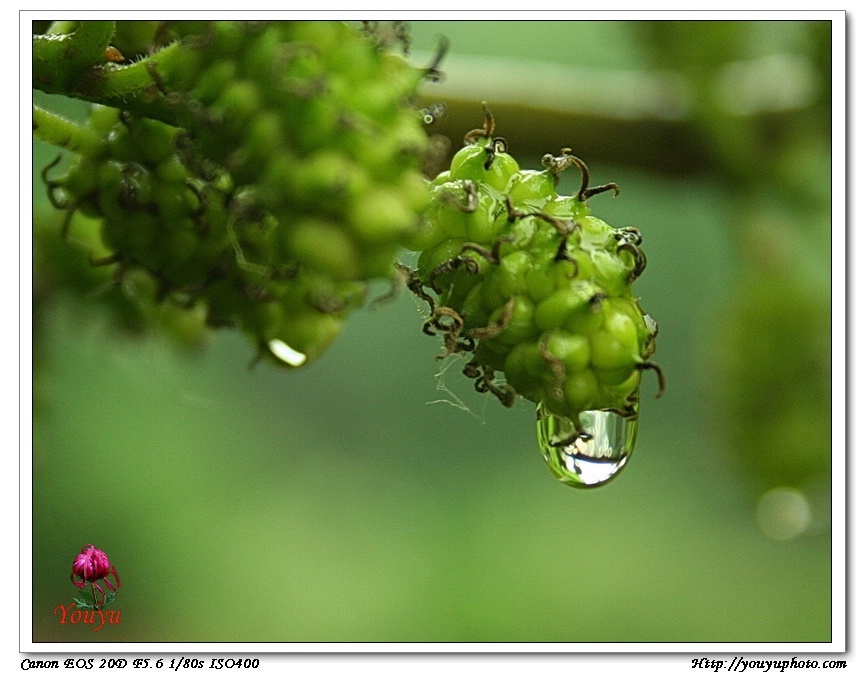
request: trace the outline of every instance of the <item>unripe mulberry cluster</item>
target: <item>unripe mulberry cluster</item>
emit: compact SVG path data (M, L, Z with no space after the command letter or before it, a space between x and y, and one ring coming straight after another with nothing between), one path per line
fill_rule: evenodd
M143 268L156 283L153 300L204 309L208 325L235 325L248 334L264 356L296 367L322 354L340 331L349 312L362 303L370 280L395 278L394 257L401 244L416 234L427 199L427 184L420 169L428 144L422 116L412 100L427 70L410 66L403 57L388 50L379 35L338 22L192 22L173 23L164 30L181 45L178 57L161 61L151 69L154 97L177 118L172 125L109 108L95 108L88 129L102 137L101 150L77 157L65 175L48 180L54 203L102 220L102 238L108 253L101 261L118 264L119 275Z
M412 244L420 253L416 269L405 268L410 288L429 305L430 314L423 331L443 336L444 357L460 353L468 359L462 373L475 380L476 390L494 394L508 407L519 395L543 406L548 413L570 419L579 430L579 413L590 410L611 410L623 416L634 415L642 370L661 371L651 360L658 326L640 307L631 287L646 265L639 231L633 228L616 229L590 214L587 200L597 193L619 189L614 183L590 188L587 166L567 150L543 157L544 170L522 170L509 153L503 138L493 137L494 121L488 110L484 128L466 134L466 146L456 153L448 169L433 180L425 228ZM556 192L559 174L570 166L582 171L582 187L572 196L560 196Z

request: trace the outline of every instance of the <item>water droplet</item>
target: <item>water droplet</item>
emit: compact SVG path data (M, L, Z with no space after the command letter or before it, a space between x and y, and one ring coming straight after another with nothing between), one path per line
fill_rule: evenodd
M542 455L556 478L570 486L578 488L588 488L600 486L608 482L623 469L632 454L636 440L638 424L637 409L632 416L626 417L611 411L596 410L583 412L579 416L579 428L570 420L550 414L541 403L538 408L538 437Z
M268 348L274 356L291 366L301 366L307 361L307 355L294 349L284 342L278 339L272 339L268 344Z
M801 491L791 488L775 488L764 494L759 501L756 514L758 524L761 530L767 537L777 540L789 540L805 532L812 520L811 507L809 501Z

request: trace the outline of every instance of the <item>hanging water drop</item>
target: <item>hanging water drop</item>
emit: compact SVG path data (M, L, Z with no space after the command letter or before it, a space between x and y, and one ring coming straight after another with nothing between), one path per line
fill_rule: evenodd
M582 412L578 417L579 429L571 420L553 415L541 404L538 408L537 430L541 452L550 469L557 479L570 486L578 488L588 488L600 486L608 482L625 467L633 451L637 435L638 419L635 403L633 415L623 416L612 411L596 410Z
M307 360L307 355L291 347L284 342L278 339L273 339L268 342L268 347L271 353L282 362L294 367L298 367L304 364Z

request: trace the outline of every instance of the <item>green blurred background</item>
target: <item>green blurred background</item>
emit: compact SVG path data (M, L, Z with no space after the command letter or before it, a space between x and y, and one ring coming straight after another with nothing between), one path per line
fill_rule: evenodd
M630 466L608 486L580 493L556 482L540 459L531 404L505 410L490 396L477 395L455 367L437 364L438 342L422 334L420 308L407 292L394 302L359 311L327 357L295 373L249 364L253 350L237 333L217 332L201 352L183 353L152 330L133 339L110 325L96 292L77 292L38 267L34 285L33 566L33 641L38 642L346 642L743 642L820 643L832 640L830 356L831 28L830 21L692 22L418 22L411 23L413 62L428 64L442 35L449 40L443 82L424 86L425 102L444 102L448 112L429 129L459 147L463 133L480 125L485 100L523 168L539 169L541 155L568 146L590 166L594 183L617 181L623 194L592 199L593 212L615 226L640 228L649 264L634 290L661 328L655 359L665 368L667 393L657 401L654 376L644 380L638 445ZM84 625L60 624L53 610L77 593L68 579L73 558L86 542L105 549L124 583L116 604L123 622L95 631ZM57 151L34 143L35 232L58 228L37 173ZM60 268L63 249L52 236L37 236L33 252ZM39 96L48 107L75 116L83 107ZM560 191L578 187L566 173Z

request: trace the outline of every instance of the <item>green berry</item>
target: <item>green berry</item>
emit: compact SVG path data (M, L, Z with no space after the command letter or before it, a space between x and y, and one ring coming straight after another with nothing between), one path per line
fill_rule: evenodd
M526 170L515 173L507 188L508 193L514 203L518 203L538 209L542 208L551 200L557 198L555 177L550 170L538 171Z
M264 355L281 359L268 344L277 340L302 353L304 364L320 356L339 333L348 314L362 303L369 282L379 279L394 281L396 252L421 234L421 213L426 209L428 186L420 170L428 142L421 115L412 102L426 73L386 50L374 35L341 22L291 21L263 22L215 21L181 21L135 31L125 26L125 38L136 44L147 34L162 44L176 39L174 57L161 60L152 77L161 119L177 116L175 126L106 107L95 107L87 126L102 142L75 159L65 175L48 182L57 204L102 220L101 238L121 276L141 272L152 281L155 291L134 294L144 312L153 313L150 304L168 302L181 311L187 306L203 312L210 325L237 325ZM503 161L494 172L508 169Z
M563 364L568 372L577 372L585 370L589 365L592 353L589 338L579 334L570 333L564 330L554 330L549 333L546 345L549 354Z
M434 327L443 333L446 352L471 357L465 373L476 379L475 389L493 392L506 404L512 403L512 391L579 426L580 413L603 408L624 415L633 414L642 369L658 367L647 361L654 349L655 324L638 305L630 287L645 265L636 229L615 229L589 212L587 197L616 186L589 189L586 165L565 151L561 157L544 156L545 170L522 170L505 150L505 141L492 137L493 121L488 112L484 129L468 133L466 146L455 154L448 170L433 180L423 236L430 246L421 253L415 277L425 298L435 303L434 314L450 316L450 321L428 320L425 330ZM559 172L573 165L583 171L583 187L573 196L559 196L556 191Z

